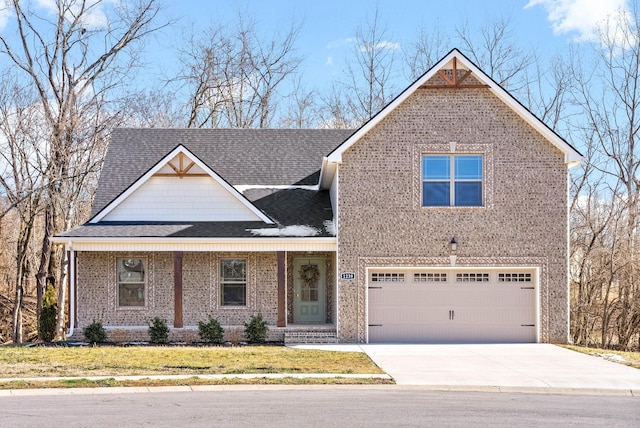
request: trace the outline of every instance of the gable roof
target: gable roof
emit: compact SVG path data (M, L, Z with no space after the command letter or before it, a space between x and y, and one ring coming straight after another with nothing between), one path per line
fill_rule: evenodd
M327 156L327 163L341 163L343 153L374 127L417 90L437 74L441 69L452 69L454 64L460 69L470 70L472 74L480 83L487 85L492 92L549 141L565 154L565 162L571 166L578 164L583 160L582 155L572 146L550 128L497 83L476 66L473 62L456 49L453 49L443 58L374 116Z
M255 216L255 220L260 220L271 225L274 222L254 205L232 186L183 146L179 145L156 164L99 212L90 220L90 223L96 223L106 217L123 203L127 198L132 197L135 192L139 189L155 174L167 166L168 163L179 155L184 155L198 167L202 171L211 178L237 201Z
M300 129L153 129L120 128L113 130L98 185L91 214L92 219L177 147L181 145L232 186L243 185L281 186L292 185L317 185L323 157L351 135L354 130Z

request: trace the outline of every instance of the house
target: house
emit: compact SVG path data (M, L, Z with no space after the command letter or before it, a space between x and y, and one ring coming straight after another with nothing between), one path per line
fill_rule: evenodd
M260 312L270 324L270 339L291 342L567 342L569 321L568 294L568 168L582 161L581 155L458 51L453 50L358 130L118 129L113 132L89 222L52 239L65 246L70 255L71 332L81 338L81 328L100 318L113 340L146 340L148 320L157 316L168 320L172 340L197 340L197 323L213 315L230 331Z

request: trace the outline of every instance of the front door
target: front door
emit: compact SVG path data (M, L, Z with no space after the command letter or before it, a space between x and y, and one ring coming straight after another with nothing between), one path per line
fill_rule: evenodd
M294 260L294 270L293 274L294 282L294 323L325 323L325 298L326 266L325 259L319 258L298 258Z

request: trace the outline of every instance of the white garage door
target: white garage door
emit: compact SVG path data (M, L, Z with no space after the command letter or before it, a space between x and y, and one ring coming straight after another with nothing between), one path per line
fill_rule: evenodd
M538 285L535 269L513 269L489 270L480 268L472 269L400 269L381 268L368 270L368 322L369 342L419 342L450 343L533 342L537 341L536 297Z

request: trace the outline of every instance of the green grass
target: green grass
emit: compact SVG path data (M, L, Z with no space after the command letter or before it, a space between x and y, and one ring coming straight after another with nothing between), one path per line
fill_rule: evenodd
M640 352L628 352L605 349L584 347L569 345L561 345L564 347L571 350L587 354L604 358L608 360L627 365L635 368L640 369Z
M0 347L0 378L116 376L139 375L168 375L286 373L380 374L384 373L363 353L339 352L296 349L273 346L220 347L144 347Z

